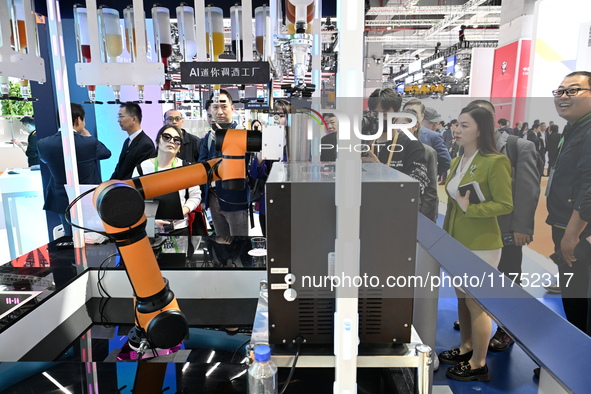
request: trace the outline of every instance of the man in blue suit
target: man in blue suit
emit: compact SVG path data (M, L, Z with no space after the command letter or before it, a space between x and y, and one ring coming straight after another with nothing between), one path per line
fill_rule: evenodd
M137 165L151 157L155 157L156 153L154 143L150 137L141 128L142 114L141 107L137 104L128 102L121 104L118 116L118 122L122 130L126 131L128 136L123 145L117 165L111 179L123 180L131 178L134 170Z
M451 157L443 139L438 133L429 129L422 125L419 136L419 140L423 143L432 147L437 153L437 170L438 176L444 176L450 168ZM419 119L416 120L421 124L425 115L425 106L419 99L412 99L404 104L403 110L412 109L417 112Z
M65 220L65 210L70 203L64 186L67 182L64 161L61 130L55 134L38 141L39 159L48 166L50 173L50 180L45 192L45 199L44 210L48 210L58 214L63 225L65 234L71 236L72 230ZM96 184L101 183L101 179L98 162L111 156L111 152L99 141L88 132L85 127L85 111L80 104L71 103L71 109L73 124L79 184Z

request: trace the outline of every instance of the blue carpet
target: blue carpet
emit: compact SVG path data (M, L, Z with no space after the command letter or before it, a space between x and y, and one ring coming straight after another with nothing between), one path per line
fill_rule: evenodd
M533 376L533 369L538 366L525 353L519 346L514 345L504 352L488 352L487 361L491 377L490 382L459 382L446 378L446 371L449 365L441 364L440 368L434 375L434 385L440 385L449 386L454 394L475 393L473 392L492 394L508 393L533 394L538 392L538 379ZM457 301L454 290L448 287L440 288L440 293L437 322L436 353L460 346L460 332L453 329L453 322L458 319L457 312ZM564 317L564 313L560 295L553 295L546 293L544 289L540 288L533 295L549 308ZM443 215L439 215L437 224L443 226ZM496 329L496 325L493 321L493 334ZM532 262L528 261L526 266L530 267Z

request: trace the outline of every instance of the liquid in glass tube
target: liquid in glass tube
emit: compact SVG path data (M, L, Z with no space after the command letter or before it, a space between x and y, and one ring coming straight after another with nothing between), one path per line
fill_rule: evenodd
M24 50L27 46L27 40L25 26L25 21L23 20L17 20L17 29L18 33L20 50Z
M123 51L123 46L120 34L106 34L105 37L106 41L106 45L107 55L111 58L115 58L121 55Z
M161 58L164 59L165 59L171 56L173 52L171 44L160 43L160 50Z
M91 62L91 54L90 45L81 45L81 53L87 62Z
M264 45L265 41L263 36L256 36L256 49L259 54L264 54Z
M237 56L238 56L237 49L236 40L232 40L232 52ZM240 40L240 44L239 42L240 48L240 52L242 56L244 56L243 41L244 40ZM238 59L236 60L240 60L242 59Z
M126 34L126 49L128 53L131 53L131 47L129 37L129 30L127 29L125 30ZM137 56L136 37L135 27L132 30L132 38L134 45L134 56Z
M224 45L224 33L214 32L212 33L213 47L213 57L216 62L219 56L223 53L225 48ZM206 33L206 43L207 53L210 54L209 39L209 33Z

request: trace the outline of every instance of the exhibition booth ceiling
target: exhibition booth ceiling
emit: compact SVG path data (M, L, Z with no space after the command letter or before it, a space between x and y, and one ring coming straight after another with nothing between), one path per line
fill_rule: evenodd
M417 59L417 55L422 59L434 55L436 48L440 51L457 43L461 27L466 25L465 34L467 40L497 42L501 15L501 0L447 0L443 6L439 0L365 0L367 43L378 43L383 59L383 68L394 67L395 71ZM60 2L62 18L71 18L74 4L80 4L81 0L66 0ZM336 16L336 0L322 0L322 17ZM216 0L207 3L223 9L225 15L229 16L229 8L240 2L236 0ZM132 1L105 0L97 3L122 10ZM159 0L158 4L169 9L173 18L175 17L175 8L182 2L178 0ZM35 0L36 11L46 16L46 0ZM252 0L253 7L269 4L269 0ZM155 1L144 1L145 10L149 10Z

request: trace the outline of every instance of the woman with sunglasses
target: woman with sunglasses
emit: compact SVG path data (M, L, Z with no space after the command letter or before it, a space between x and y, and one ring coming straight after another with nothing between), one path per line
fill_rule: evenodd
M134 171L133 176L138 176L179 167L183 165L183 161L177 157L183 142L182 134L181 130L174 126L168 125L164 125L158 132L156 138L156 146L157 156L153 158L143 161ZM184 217L182 220L157 220L155 221L160 233L166 233L169 235L189 235L188 226L188 213L197 208L201 201L201 190L197 185L186 189L179 190L180 201L182 205L182 210Z

